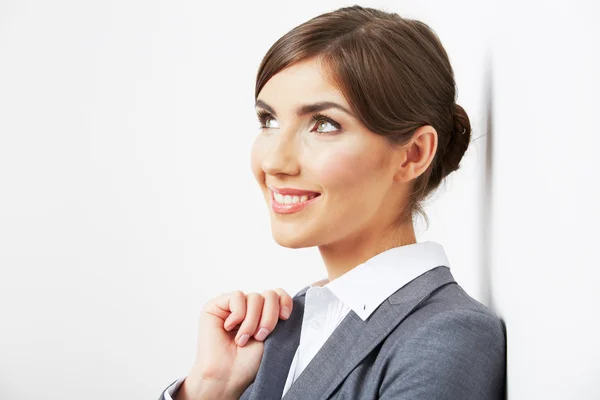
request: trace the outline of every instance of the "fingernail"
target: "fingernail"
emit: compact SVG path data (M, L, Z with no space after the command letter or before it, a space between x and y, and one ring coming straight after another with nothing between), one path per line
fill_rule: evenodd
M258 332L255 337L257 340L261 341L265 339L268 333L268 330L265 328L261 328Z
M238 340L238 345L240 346L244 346L247 342L249 338L249 334L243 334Z
M291 312L290 310L291 309L286 306L282 307L282 315L286 318L288 318L289 317Z

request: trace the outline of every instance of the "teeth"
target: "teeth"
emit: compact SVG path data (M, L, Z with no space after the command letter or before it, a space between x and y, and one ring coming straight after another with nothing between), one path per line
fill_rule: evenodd
M316 194L298 196L284 195L274 192L274 197L277 202L283 204L292 204L304 202L316 197Z

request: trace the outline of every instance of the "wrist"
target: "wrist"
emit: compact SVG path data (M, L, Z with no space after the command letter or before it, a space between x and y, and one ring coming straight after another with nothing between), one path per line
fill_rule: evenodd
M228 382L218 379L209 377L193 368L192 369L186 378L182 383L174 399L175 400L213 400L217 399L222 400L238 400L241 394L234 393L229 386Z
M224 394L224 385L216 383L212 381L202 380L198 381L191 377L187 377L183 382L176 395L174 400L204 400L227 399L227 398Z

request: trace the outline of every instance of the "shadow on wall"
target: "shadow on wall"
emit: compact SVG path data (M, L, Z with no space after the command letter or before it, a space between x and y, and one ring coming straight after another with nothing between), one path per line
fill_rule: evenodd
M486 114L486 124L485 131L482 136L486 136L485 145L485 165L481 183L482 191L481 222L480 228L482 241L480 286L483 301L492 309L495 311L491 288L492 248L491 238L492 226L492 213L493 209L492 198L493 154L492 150L493 140L493 89L491 57L488 55L485 68L485 75L483 88Z
M491 278L492 260L492 245L491 240L493 203L492 205L493 193L493 153L492 149L493 143L493 91L492 68L491 58L488 53L485 69L485 78L483 87L484 93L486 116L486 124L484 135L486 136L485 147L485 161L484 172L482 176L483 181L481 185L483 189L481 213L481 238L482 236L481 271L480 282L483 300L493 311L497 313L492 294L492 282ZM507 365L508 354L507 333L506 323L504 319L500 318L505 339L505 365ZM508 398L507 381L507 372L505 368L505 382L504 393L502 397L506 400Z
M506 351L505 354L505 365L507 365L507 361L508 359L507 355L508 353L507 332L506 325L504 319L501 318L501 321L503 329L505 340L505 347ZM506 400L508 399L507 380L507 367L505 370L505 374L504 381L505 379L504 393L502 397Z

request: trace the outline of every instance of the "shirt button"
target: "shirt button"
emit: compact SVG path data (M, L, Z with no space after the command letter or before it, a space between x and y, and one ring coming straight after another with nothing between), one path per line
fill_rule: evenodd
M320 329L321 325L322 324L318 321L316 320L315 319L312 323L313 328L318 329Z

